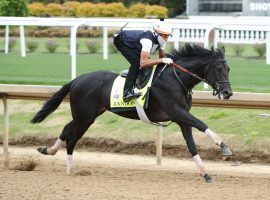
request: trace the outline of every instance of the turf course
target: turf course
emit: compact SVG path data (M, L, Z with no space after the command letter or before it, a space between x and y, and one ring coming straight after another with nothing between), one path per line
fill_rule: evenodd
M59 38L55 39L59 43L59 47L55 53L48 53L45 49L45 38L39 39L40 46L37 52L32 53L28 53L26 58L20 57L19 44L16 45L14 51L8 54L0 53L0 83L33 84L38 84L61 85L69 81L71 76L71 60L68 51L69 38ZM270 92L270 83L269 79L270 69L270 65L266 65L265 58L258 59L251 45L246 45L243 57L235 57L231 46L227 45L226 48L227 60L231 69L230 74L231 83L234 91L265 92ZM102 56L101 49L97 53L93 54L88 53L84 43L89 39L83 38L78 39L79 46L77 58L77 73L78 75L97 70L110 70L118 72L128 67L128 63L119 53L115 54L110 54L108 60L103 60ZM4 45L3 38L0 39L0 50ZM201 90L202 86L201 85L195 88ZM97 40L96 38L91 40Z

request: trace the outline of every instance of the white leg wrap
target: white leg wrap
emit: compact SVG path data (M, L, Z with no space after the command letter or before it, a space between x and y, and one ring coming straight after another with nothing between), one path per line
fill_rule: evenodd
M67 173L71 173L72 172L73 162L73 156L71 155L67 155Z
M55 143L53 147L52 148L52 149L57 151L57 150L61 148L63 141L59 138L58 138Z
M205 130L205 132L209 138L210 137L214 142L214 143L220 146L220 145L222 141L222 139L216 134L211 130L209 128Z
M205 170L205 169L203 165L202 161L199 155L195 155L194 157L193 155L193 161L194 159L197 168L200 174L203 175L206 173Z

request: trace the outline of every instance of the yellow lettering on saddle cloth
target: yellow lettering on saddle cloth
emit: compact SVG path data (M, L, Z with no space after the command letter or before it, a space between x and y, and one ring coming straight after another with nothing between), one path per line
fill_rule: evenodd
M123 99L123 90L125 82L125 78L124 78L119 75L115 80L112 87L110 99L110 107L113 108L136 108L135 103L133 99L128 102L124 102ZM135 90L141 92L142 94L137 100L139 104L143 107L144 107L146 100L146 98L143 99L143 98L147 91L147 88L150 87L150 86L152 82L153 76L155 70L155 66L148 82L145 86L145 87L139 90L140 89Z

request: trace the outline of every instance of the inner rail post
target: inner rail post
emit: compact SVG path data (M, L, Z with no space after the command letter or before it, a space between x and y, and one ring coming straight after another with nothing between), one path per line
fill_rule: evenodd
M162 126L158 126L157 128L157 132L156 145L156 161L157 165L161 165L162 153L162 136L163 128Z
M9 164L9 154L8 150L9 136L9 116L8 107L7 96L3 96L2 101L3 99L3 105L4 109L3 116L4 114L3 127L3 149L4 163L4 167L7 168L8 168Z

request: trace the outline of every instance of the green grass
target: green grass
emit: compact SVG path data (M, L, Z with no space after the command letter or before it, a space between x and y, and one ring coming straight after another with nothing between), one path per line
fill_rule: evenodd
M220 134L227 134L234 135L234 137L239 138L242 143L247 144L251 143L256 140L263 140L270 137L269 130L269 118L259 117L258 114L268 112L263 110L231 109L209 108L201 108L193 107L191 111L192 114L206 123L211 129ZM11 113L10 111L10 137L12 138L27 135L57 137L61 132L64 127L71 119L70 111L68 103L62 103L60 107L42 123L33 125L34 124L29 123L30 120L42 105L43 101L33 101L18 100L10 102ZM136 120L131 120L119 117L109 112L107 112L99 117L84 136L93 137L108 137L124 141L134 141L155 140L156 134L156 129L155 127ZM164 129L164 139L177 135L181 135L180 128L175 124L173 124ZM202 135L204 134L195 129L193 129L196 135ZM2 118L0 118L0 129L2 129Z
M55 54L46 53L44 48L45 38L40 41L41 46L38 52L27 54L26 58L20 57L18 44L14 51L8 54L0 53L0 83L36 84L62 85L70 80L70 59L67 46L69 42L69 38L57 38L60 44L59 48ZM232 134L240 138L245 143L251 143L255 139L269 138L269 118L260 118L257 114L270 112L261 110L228 109L212 108L192 108L191 112L218 133ZM270 93L270 83L269 78L270 70L270 66L265 64L265 59L256 59L256 54L251 45L246 45L246 50L242 58L235 57L231 46L226 47L227 60L231 70L230 75L233 91L266 92ZM39 135L58 136L61 132L64 126L71 118L68 106L62 108L47 119L44 123L32 126L29 121L42 103L34 101L21 101L20 106L33 106L36 108L12 112L10 118L10 131L11 137L26 135ZM139 121L133 121L119 117L107 112L99 118L98 118L86 135L96 137L110 137L118 139L128 140L145 138L148 139L154 139L156 134L156 129ZM84 44L87 39L81 37L78 41L80 44L79 52L77 56L77 75L97 70L110 70L118 72L124 69L128 68L128 62L119 54L110 54L108 60L103 60L101 51L96 54L88 54ZM165 137L180 133L180 128L174 124L164 130ZM0 38L0 49L3 49L3 38ZM196 89L202 90L202 85L198 85ZM0 130L2 127L2 118L0 118Z
M0 54L0 82L3 83L31 84L40 84L61 85L71 80L71 65L70 56L67 54L59 53L55 54L43 53L34 53L29 55L25 58L23 58L18 55L14 53L7 54L9 55ZM120 58L120 54L111 55L109 60L103 60L102 55L100 54L79 54L77 58L77 75L97 70L110 70L118 72L128 67L128 63L123 59Z
M69 81L71 76L71 59L68 53L69 38L55 38L60 45L55 54L47 53L45 49L45 44L46 38L39 38L40 47L38 51L33 53L28 53L26 58L20 57L19 45L17 43L15 50L8 54L0 53L0 83L33 84L40 84L61 85ZM229 45L226 46L227 61L231 69L230 76L231 83L234 91L265 92L270 92L270 81L268 81L270 72L270 66L266 64L264 58L260 59L254 58L256 55L251 45L246 45L244 55L246 57L240 57L240 58L233 56L233 47ZM108 60L103 60L101 50L95 54L89 54L84 43L88 40L97 40L101 44L101 39L96 38L92 39L84 38L79 38L78 42L80 45L77 56L77 75L86 73L97 70L110 70L118 72L129 67L129 63L119 54L110 54ZM4 47L4 42L3 38L0 38L0 45ZM202 85L198 85L195 89L202 90Z

